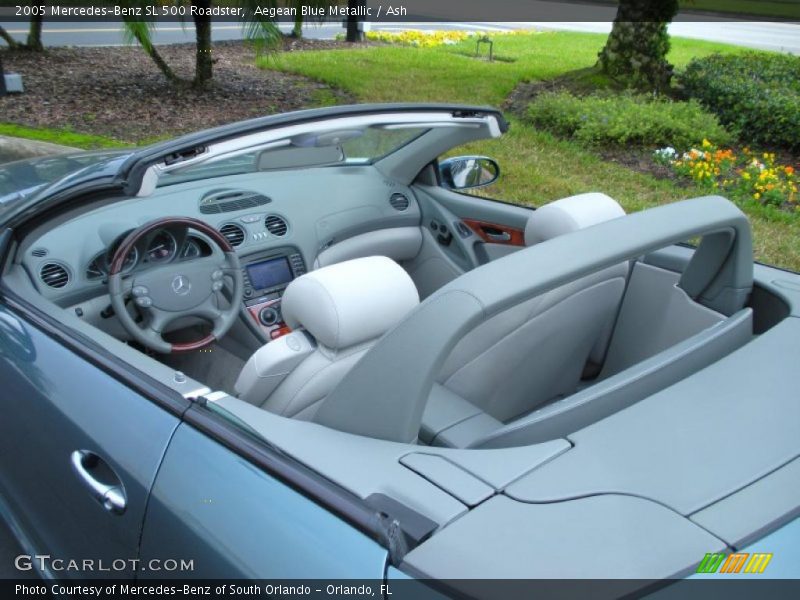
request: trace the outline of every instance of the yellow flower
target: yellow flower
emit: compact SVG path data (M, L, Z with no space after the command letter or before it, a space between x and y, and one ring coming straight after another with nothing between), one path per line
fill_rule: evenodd
M759 200L761 196L760 193L757 192L753 194L754 199Z

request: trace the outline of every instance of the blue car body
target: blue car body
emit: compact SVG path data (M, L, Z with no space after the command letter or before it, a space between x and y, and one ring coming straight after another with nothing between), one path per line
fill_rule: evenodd
M220 416L201 399L184 397L24 301L14 290L2 284L0 298L0 510L29 556L78 557L95 561L93 569L73 568L63 561L34 561L34 568L45 578L112 577L122 579L199 578L224 580L267 579L402 581L419 573L401 567L403 556L419 542L399 513L366 501L256 435ZM267 118L197 134L134 152L113 153L54 182L39 182L0 205L0 258L10 249L13 229L82 193L132 194L139 189L149 167L165 157L191 157L197 148L271 127L334 114L356 115L373 109L355 106ZM763 577L800 577L800 523L795 514L757 535L742 551L774 553L773 563ZM128 500L123 513L100 509L87 495L69 463L77 450L101 465L112 487L116 478L123 481ZM426 105L393 105L392 111L424 110ZM457 106L451 110L489 110ZM408 525L418 515L406 515Z

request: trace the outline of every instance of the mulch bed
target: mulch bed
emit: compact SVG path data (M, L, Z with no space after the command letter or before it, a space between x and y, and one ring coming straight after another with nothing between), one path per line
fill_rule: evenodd
M26 93L0 98L0 121L33 127L64 128L134 142L198 130L244 119L304 108L315 104L315 94L324 89L335 97L338 104L354 101L346 93L305 77L260 69L254 66L255 52L242 42L219 42L214 45L214 82L207 90L199 92L188 87L170 85L140 47L65 48L49 49L46 53L3 52L3 64L6 72L22 73ZM192 79L194 63L194 44L158 46L159 52L181 78ZM311 40L286 38L283 42L283 52L322 50L370 45L321 40Z

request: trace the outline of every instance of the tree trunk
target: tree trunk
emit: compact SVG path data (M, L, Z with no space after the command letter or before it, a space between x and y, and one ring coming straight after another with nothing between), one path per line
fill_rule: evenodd
M295 16L293 30L291 36L295 38L302 38L303 16L298 6L298 9Z
M140 32L136 31L132 35L153 61L156 66L169 81L174 83L180 81L179 79L157 51L156 47L152 44L151 40L141 35Z
M678 0L619 0L619 6L612 30L605 46L599 54L598 64L603 72L614 78L625 80L637 87L644 87L657 91L668 89L671 80L673 68L666 58L670 45L667 27L677 13L679 6Z
M2 58L0 55L0 97L5 95L6 94L6 90L4 72L2 62Z
M196 63L194 85L195 88L203 88L212 80L213 74L213 60L211 52L211 37L212 25L210 16L200 15L195 15L194 20L196 32ZM211 7L211 0L193 0L192 4L197 7L203 9L203 12Z
M1 26L0 27L0 36L8 45L10 49L15 49L19 47L19 43Z
M359 17L354 15L348 14L347 18L346 41L353 43L362 41L362 33L359 27ZM366 0L348 0L347 5L350 11L357 11L358 8L366 5Z
M29 31L27 38L26 45L27 49L40 52L43 51L43 45L41 39L43 17L40 15L31 16Z

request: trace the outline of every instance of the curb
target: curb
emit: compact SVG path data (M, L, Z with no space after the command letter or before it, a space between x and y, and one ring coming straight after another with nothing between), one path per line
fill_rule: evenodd
M1 135L0 136L0 162L7 162L15 160L56 155L78 152L82 151L81 149L40 141Z

